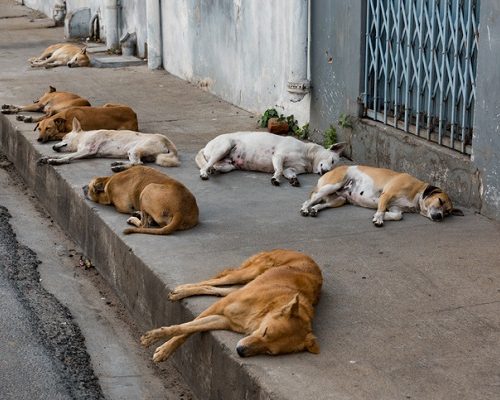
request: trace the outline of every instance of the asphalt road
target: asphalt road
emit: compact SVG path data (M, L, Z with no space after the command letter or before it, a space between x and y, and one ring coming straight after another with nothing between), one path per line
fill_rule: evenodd
M32 250L18 242L9 221L11 217L7 209L0 205L0 283L1 306L0 311L0 352L2 356L0 362L0 398L5 399L104 399L101 388L90 364L90 360L80 329L74 322L70 311L42 287L38 270L39 260Z

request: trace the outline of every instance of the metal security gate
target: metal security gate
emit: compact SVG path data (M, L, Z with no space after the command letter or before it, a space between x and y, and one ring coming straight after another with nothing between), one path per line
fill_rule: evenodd
M366 44L364 104L365 116L403 130L464 153L470 154L474 111L476 67L479 20L479 0L367 0L366 29Z

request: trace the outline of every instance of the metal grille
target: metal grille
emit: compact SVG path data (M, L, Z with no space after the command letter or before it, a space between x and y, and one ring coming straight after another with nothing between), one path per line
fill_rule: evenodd
M464 153L470 154L476 88L475 84L479 21L479 0L367 0L365 79L365 91L364 96L365 116L411 133Z

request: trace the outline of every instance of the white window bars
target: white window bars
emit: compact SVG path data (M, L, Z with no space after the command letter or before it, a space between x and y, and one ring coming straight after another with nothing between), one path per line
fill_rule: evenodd
M364 103L365 116L470 155L474 112L476 67L479 21L479 0L367 0L366 27L366 43Z

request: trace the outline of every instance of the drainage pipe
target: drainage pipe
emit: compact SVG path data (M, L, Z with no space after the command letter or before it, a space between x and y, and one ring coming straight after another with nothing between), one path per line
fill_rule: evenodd
M287 90L290 94L290 101L297 102L303 99L306 94L310 92L310 82L308 79L308 55L309 33L309 0L292 0L289 5L291 14L290 22L291 21L290 49Z
M119 48L118 18L119 4L119 0L105 0L105 19L106 41L106 45L107 49L114 50Z
M147 31L147 47L148 69L157 69L162 67L162 40L161 17L161 0L146 0L146 9Z

